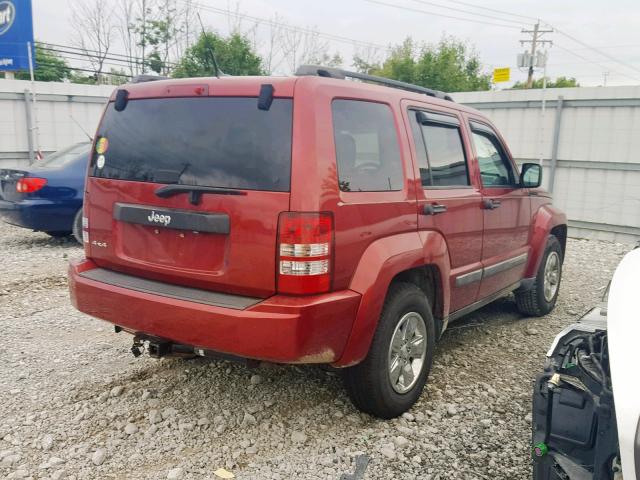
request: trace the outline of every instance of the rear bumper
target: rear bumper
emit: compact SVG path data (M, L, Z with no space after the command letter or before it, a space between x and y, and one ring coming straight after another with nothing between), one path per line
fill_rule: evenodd
M72 202L63 205L58 202L53 202L49 200L37 199L26 199L14 202L4 200L0 200L0 219L7 223L17 226L34 230L43 231L71 231L75 214L80 207L82 202Z
M360 294L349 290L308 297L299 297L275 295L245 309L224 308L120 287L87 278L81 273L97 268L94 262L84 259L69 266L69 284L72 304L80 311L122 327L131 332L159 337L178 343L241 357L284 363L333 363L341 357L360 303Z

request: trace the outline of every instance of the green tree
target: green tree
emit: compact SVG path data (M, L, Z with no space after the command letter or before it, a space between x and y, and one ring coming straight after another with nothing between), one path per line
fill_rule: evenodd
M354 59L354 65L358 70L363 72L448 92L489 90L491 86L490 75L482 72L482 66L477 53L466 44L452 37L445 37L437 45L418 45L409 37L403 43L392 48L391 52L381 65L370 65L358 58Z
M73 72L70 74L69 79L71 83L94 85L120 85L126 83L130 77L123 68L116 69L112 67L109 73L104 72L99 75L97 74L86 74L81 71Z
M571 77L570 78L561 76L552 81L548 76L547 81L546 88L561 88L580 87L580 85L575 78ZM543 77L538 79L534 79L532 86L533 89L539 89L543 88ZM522 82L518 81L513 85L512 89L522 89L526 88L526 82Z
M254 52L248 39L237 32L225 38L213 32L202 32L196 43L187 50L172 73L172 76L177 78L211 76L216 74L212 60L212 51L215 56L218 66L227 75L259 75L263 74L261 57Z
M37 44L35 47L35 57L36 67L34 71L34 77L36 81L42 81L46 82L55 81L59 82L69 78L71 72L65 60L54 52L45 44ZM15 78L23 80L30 80L30 75L29 71L16 72Z

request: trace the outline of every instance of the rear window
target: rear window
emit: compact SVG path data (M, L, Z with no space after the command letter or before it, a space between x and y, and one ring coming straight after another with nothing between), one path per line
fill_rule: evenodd
M109 105L98 131L96 148L92 156L91 171L93 177L149 182L272 191L290 191L292 124L292 99L274 99L269 111L259 110L257 98L224 97L200 98L131 99L123 111L116 111L113 102Z

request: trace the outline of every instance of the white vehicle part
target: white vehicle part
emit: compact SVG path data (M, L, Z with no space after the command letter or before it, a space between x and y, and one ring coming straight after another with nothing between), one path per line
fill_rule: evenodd
M611 283L608 300L608 342L612 383L616 413L623 476L625 480L640 479L640 472L638 468L640 461L640 446L636 445L640 419L640 393L638 343L640 336L640 249L636 249L626 255L621 262L615 272Z

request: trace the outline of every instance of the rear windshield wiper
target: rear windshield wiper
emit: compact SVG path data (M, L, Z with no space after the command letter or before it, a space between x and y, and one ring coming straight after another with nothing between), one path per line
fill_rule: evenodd
M197 206L200 202L203 194L232 195L246 195L246 192L239 190L229 188L200 186L177 184L170 184L158 188L155 192L156 196L163 198L168 198L178 194L187 192L190 194L189 199L190 203Z

